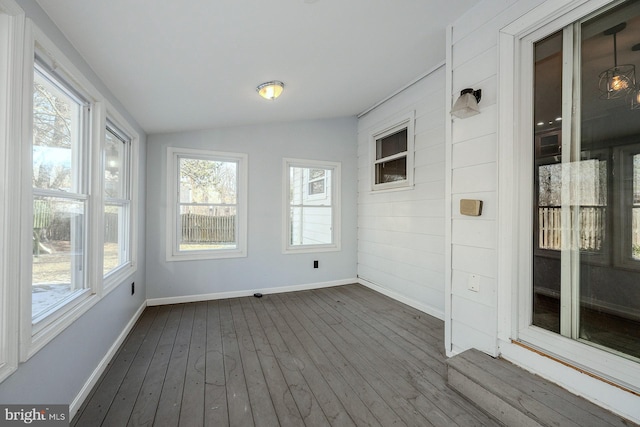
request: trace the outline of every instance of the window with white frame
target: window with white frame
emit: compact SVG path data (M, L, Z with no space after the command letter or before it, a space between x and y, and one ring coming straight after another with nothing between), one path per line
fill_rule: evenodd
M284 159L283 171L284 207L284 215L283 228L285 233L284 240L284 252L340 250L340 163L293 159Z
M34 64L33 95L32 185L33 191L32 274L32 317L36 323L89 291L88 278L89 156L90 146L90 110L91 104L82 89L71 83L71 79L49 66L46 61L37 55Z
M131 195L130 168L132 144L131 138L108 119L105 130L105 137L103 155L104 178L103 185L104 207L103 274L106 276L131 262L131 239L130 235L131 213Z
M246 256L246 236L247 154L175 148L170 147L167 152L168 170L168 198L172 207L168 218L167 233L168 237L167 260L185 260L238 257Z
M414 114L412 112L391 124L373 131L370 138L371 143L372 163L372 190L378 190L407 187L411 187L413 183L414 145Z
M21 273L19 304L20 358L25 361L94 305L107 292L135 272L132 230L136 229L134 213L135 207L136 182L132 160L136 158L137 135L93 86L31 21L26 20L24 51L25 65L22 93L28 93L22 129L17 139L20 163L12 167L20 182L20 192L26 195L20 204L20 229L13 232L20 243L20 269ZM110 254L109 239L102 225L109 211L114 211L116 218L116 253ZM113 121L105 119L108 113L118 119Z

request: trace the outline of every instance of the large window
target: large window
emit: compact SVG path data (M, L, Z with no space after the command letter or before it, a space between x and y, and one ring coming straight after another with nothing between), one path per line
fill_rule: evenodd
M16 141L21 161L9 166L20 182L19 217L14 221L20 256L20 304L14 297L12 303L19 305L20 357L25 361L94 305L101 297L135 273L135 246L131 231L135 229L135 197L137 184L134 164L137 157L138 136L93 86L33 24L27 21L25 58L31 59L24 71L23 93L30 95L23 100L29 113L20 119L25 125Z
M389 125L375 130L370 136L372 159L372 190L380 190L407 187L413 186L414 130L414 115L412 113Z
M530 323L536 327L632 360L640 361L640 231L638 227L640 207L640 88L633 64L638 62L636 45L640 32L640 0L623 2L569 25L541 39L533 40L533 131L530 139L533 158L532 285L530 303Z
M339 250L340 246L340 206L339 202L340 176L340 163L292 159L284 159L283 171L284 175L283 183L284 193L284 252Z
M33 201L32 268L32 317L36 323L62 306L88 291L87 272L87 235L89 191L88 187L89 125L89 101L67 79L53 71L42 61L36 58L34 70L33 101L33 135L32 168Z
M168 190L172 208L168 218L168 241L167 256L168 260L182 260L239 257L246 256L246 168L247 158L246 154L215 152L200 150L169 148L167 156L169 175Z
M131 138L110 121L107 121L103 155L104 179L103 183L104 207L103 272L105 276L115 272L121 267L131 262L131 239L130 235L131 213L131 184L130 180L131 144Z

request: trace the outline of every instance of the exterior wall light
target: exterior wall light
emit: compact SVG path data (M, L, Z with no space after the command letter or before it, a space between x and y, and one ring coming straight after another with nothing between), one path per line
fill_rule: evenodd
M283 91L284 87L284 83L280 81L269 81L271 82L266 82L259 85L256 89L260 96L268 100L274 100L280 96Z
M474 90L471 88L466 88L461 91L460 96L456 101L450 113L452 115L458 118L465 118L470 117L479 113L479 109L478 104L481 98L481 90Z

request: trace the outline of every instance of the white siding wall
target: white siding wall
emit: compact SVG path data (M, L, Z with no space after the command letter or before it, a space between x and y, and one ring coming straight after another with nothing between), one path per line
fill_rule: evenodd
M444 67L440 67L421 80L360 118L358 124L358 278L375 285L380 290L441 319L444 315L444 290L445 168L445 156ZM371 192L370 135L374 131L411 111L415 111L415 187L409 190Z
M448 355L473 347L494 355L499 353L507 359L572 391L636 422L640 421L640 401L638 397L509 342L512 332L511 318L517 308L511 292L517 286L516 265L509 266L504 260L517 259L509 253L514 248L502 245L511 239L503 226L512 220L506 217L511 201L497 197L503 190L498 188L498 182L505 184L516 176L498 176L498 171L510 170L510 166L498 165L499 157L511 162L517 160L507 157L513 142L507 138L498 141L498 131L502 124L497 103L500 78L509 79L510 75L498 76L499 63L498 38L500 30L539 6L536 14L542 19L549 10L584 3L583 0L566 0L556 3L540 0L483 0L452 25L448 47L447 79L452 102L462 89L468 87L482 90L479 115L465 119L454 119L447 131L446 152L451 155L446 172L451 174L451 217L446 219L451 221L450 261L451 277L451 306L447 308L445 319L451 341ZM484 203L482 217L464 217L459 214L459 202L461 198L481 199ZM471 292L466 288L471 274L480 276L480 292ZM509 95L502 93L500 98L507 103ZM498 217L502 211L506 218Z
M482 90L482 98L479 104L481 114L465 119L456 119L452 121L451 140L447 147L451 152L451 314L451 330L452 352L459 352L474 347L491 354L497 354L497 267L498 263L497 232L498 209L497 186L497 125L499 120L497 107L498 51L497 45L499 30L539 4L542 0L487 0L481 2L457 21L452 26L450 53L451 57L452 101L456 99L462 89L469 87ZM483 212L479 218L459 215L459 199L479 199L483 201ZM480 277L480 292L468 291L468 279L472 274Z

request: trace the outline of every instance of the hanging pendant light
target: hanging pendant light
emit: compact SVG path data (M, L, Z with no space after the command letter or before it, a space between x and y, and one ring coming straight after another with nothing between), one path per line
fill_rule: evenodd
M630 108L633 110L640 109L640 85L637 85L630 94ZM634 52L640 51L640 43L638 43L633 46L631 50Z
M617 60L617 33L626 28L626 23L621 23L605 31L603 35L612 35L614 48L614 66L600 73L599 78L599 88L601 92L601 98L606 99L615 99L625 96L630 92L635 90L635 66L631 64L618 65Z

